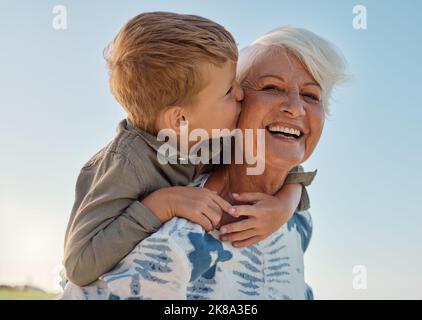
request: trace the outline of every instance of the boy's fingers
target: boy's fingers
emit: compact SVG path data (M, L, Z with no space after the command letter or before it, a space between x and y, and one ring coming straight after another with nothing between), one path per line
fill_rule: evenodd
M218 225L221 220L222 213L219 207L218 206L214 207L211 205L209 205L202 213L207 216L207 217L211 222L213 226L213 229Z
M212 221L208 218L206 214L202 213L201 215L202 219L201 218L202 223L201 224L205 230L209 232L209 231L213 230L214 227L213 226Z
M237 206L233 206L234 210L234 212L232 215L236 217L243 216L256 216L257 214L257 208L252 205L239 205Z
M223 241L231 241L229 242L235 241L239 241L246 240L255 236L257 236L256 230L254 229L250 229L239 232L221 235L220 238Z
M206 215L202 213L200 214L189 212L188 216L187 214L186 217L186 218L194 223L201 225L206 231L211 231L213 228L212 222L210 220Z
M261 236L254 236L250 238L245 240L240 241L236 241L232 243L233 246L238 248L247 247L249 246L257 243L263 239Z
M234 232L238 232L254 228L256 224L255 220L250 218L228 224L220 228L220 232L223 234L233 233Z
M269 196L265 194L257 192L252 192L250 193L232 193L232 195L236 200L246 202L254 202L258 201L263 200Z
M232 215L233 215L235 211L232 205L228 202L222 198L218 195L213 193L212 198L224 212L226 212Z

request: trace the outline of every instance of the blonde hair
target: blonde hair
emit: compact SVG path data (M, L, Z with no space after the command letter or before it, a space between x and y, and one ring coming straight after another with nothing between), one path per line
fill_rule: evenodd
M237 79L241 83L246 77L257 58L263 54L275 48L282 48L287 50L293 54L302 62L309 72L321 87L322 91L322 103L326 114L330 114L329 103L333 87L347 78L345 73L346 61L340 50L328 41L312 32L305 29L294 27L280 27L260 37L249 46L241 50L237 67Z
M199 16L162 12L151 12L140 14L128 21L119 32L112 43L107 47L104 53L110 72L109 82L112 93L128 114L129 119L138 127L155 134L155 120L159 112L169 106L190 103L206 84L203 68L207 63L219 66L229 60L236 62L238 53L236 44L231 34L222 26L210 20Z

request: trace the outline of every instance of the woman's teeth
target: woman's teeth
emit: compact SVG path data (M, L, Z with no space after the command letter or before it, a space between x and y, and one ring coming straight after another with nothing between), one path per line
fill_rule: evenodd
M272 133L277 134L289 135L293 135L294 137L298 138L302 135L301 134L300 130L297 130L297 129L280 126L268 126L268 130Z

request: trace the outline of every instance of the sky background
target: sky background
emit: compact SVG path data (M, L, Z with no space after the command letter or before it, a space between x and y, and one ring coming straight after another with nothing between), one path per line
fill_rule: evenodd
M345 55L351 80L334 92L331 116L326 122L322 138L312 157L304 164L307 170L318 169L318 175L309 190L314 224L313 237L305 258L307 282L313 287L315 298L326 299L422 298L422 242L421 237L422 212L417 202L422 198L420 165L422 161L421 134L422 104L422 30L420 26L422 1L239 1L10 1L0 0L0 144L2 148L0 159L0 283L15 284L29 283L50 290L57 290L57 271L61 263L64 232L73 201L75 182L80 168L93 154L113 137L117 124L125 115L108 91L106 66L101 52L126 21L140 12L159 10L198 14L219 22L231 31L242 48L267 31L283 25L292 25L307 28L335 43ZM355 30L352 25L353 7L359 3L367 8L367 30ZM67 30L55 30L52 26L54 5L65 5L67 9ZM367 273L367 290L353 289L353 268L356 264L365 266Z

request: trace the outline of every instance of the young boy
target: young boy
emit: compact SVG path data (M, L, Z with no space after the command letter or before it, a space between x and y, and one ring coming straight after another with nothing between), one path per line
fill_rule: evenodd
M67 279L79 286L87 285L112 268L134 248L140 241L156 231L165 222L177 215L190 220L210 230L216 227L223 212L232 213L233 208L226 201L215 194L202 188L186 188L182 198L190 199L189 206L180 201L169 212L153 212L148 204L148 195L158 189L174 186L186 186L211 168L207 165L179 164L161 165L157 159L157 152L163 142L157 141L157 133L163 129L170 129L180 134L181 123L188 120L189 130L203 128L211 135L211 129L234 129L240 112L240 102L243 98L243 92L235 79L237 55L236 44L231 34L218 24L202 17L161 12L139 14L126 23L115 38L107 59L110 70L110 85L112 93L128 114L128 118L119 124L116 137L84 165L77 180L75 200L66 232L64 262ZM274 223L265 230L269 236L275 225L281 226L291 216L298 205L301 196L300 211L309 207L306 191L302 186L308 185L314 174L299 172L301 168L296 168L296 172L291 174L278 194L279 201L269 203L267 208L274 216ZM204 203L208 204L209 210L195 215L195 208ZM250 244L244 239L243 245Z

